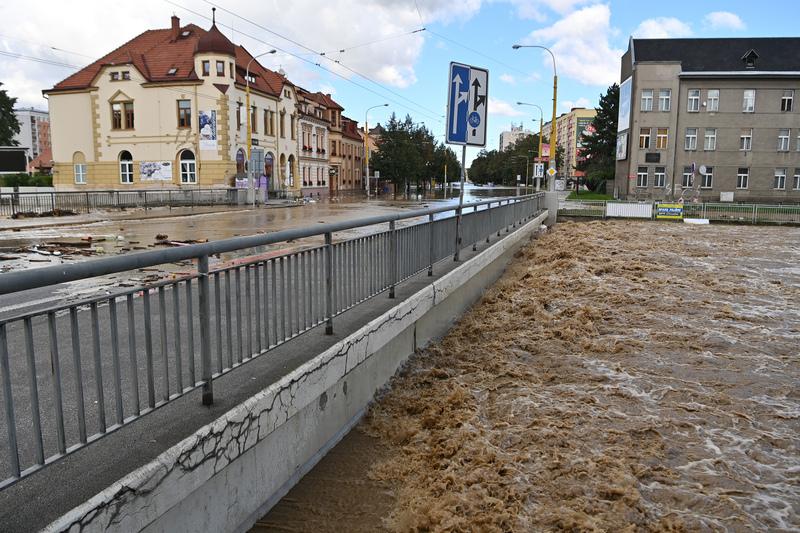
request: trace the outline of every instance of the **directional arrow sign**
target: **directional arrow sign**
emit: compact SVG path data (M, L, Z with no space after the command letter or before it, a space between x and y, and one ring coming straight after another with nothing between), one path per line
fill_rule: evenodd
M451 144L478 146L485 146L486 142L487 109L488 97L488 70L457 63L451 63L448 78L448 95L447 132L446 141Z

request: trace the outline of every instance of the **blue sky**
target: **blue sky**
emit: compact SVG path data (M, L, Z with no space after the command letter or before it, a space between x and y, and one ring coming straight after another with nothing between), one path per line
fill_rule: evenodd
M531 128L537 110L514 105L517 100L538 103L549 116L552 103L552 64L547 53L532 49L512 50L513 43L542 44L554 50L559 68L559 114L574 105L592 107L609 84L618 80L619 60L631 34L642 37L797 36L800 4L797 0L745 1L703 1L673 0L666 2L567 0L299 0L292 2L279 0L212 0L218 6L217 19L224 32L256 54L275 46L281 51L264 64L272 68L283 68L291 79L309 89L330 92L352 118L362 123L366 107L386 102L390 106L370 112L370 123L383 122L392 111L402 116L408 113L438 134L443 134L448 64L453 60L490 69L490 97L487 148L497 148L499 132L522 120ZM23 11L7 3L0 7L0 19L12 22L0 30L0 51L80 66L104 54L146 29L168 27L171 14L180 15L182 24L191 22L209 28L210 0L141 0L139 9L132 13L124 0L85 0L73 3L50 0L38 0ZM24 105L47 106L39 92L73 72L67 67L0 55L0 81ZM119 24L120 9L129 14L124 26ZM315 62L341 75L337 76L315 66ZM423 26L429 31L406 34ZM469 161L479 151L468 150ZM323 58L312 51L327 51Z

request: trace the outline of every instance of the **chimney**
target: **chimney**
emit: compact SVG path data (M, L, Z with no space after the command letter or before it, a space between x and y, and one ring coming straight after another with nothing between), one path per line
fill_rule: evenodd
M179 35L180 29L180 20L178 16L174 15L171 18L171 41L173 42L177 41Z

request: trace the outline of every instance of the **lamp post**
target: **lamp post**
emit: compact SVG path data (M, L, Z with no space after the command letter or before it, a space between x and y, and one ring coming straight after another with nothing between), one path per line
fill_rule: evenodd
M538 152L537 155L541 162L542 156L542 141L543 119L543 111L541 107L536 104L521 102L517 102L517 105L524 106L529 106L536 107L539 111L540 115L540 119L539 124L540 125L539 132ZM536 191L539 192L540 178L536 177Z
M523 45L515 44L511 47L516 50L522 48L538 48L547 51L551 56L553 63L553 68L554 72L553 79L553 103L551 129L550 142L550 149L551 155L549 159L549 168L555 169L555 156L557 145L557 131L556 124L557 102L557 72L555 56L549 48L539 45ZM554 184L552 178L548 183L548 190L554 190Z
M249 193L252 197L252 204L255 205L254 182L254 178L250 162L251 160L252 134L250 96L250 88L249 84L250 74L250 66L255 59L262 56L276 53L275 49L265 52L251 58L247 64L246 69L245 82L246 80L246 117L247 139L247 157L248 179L248 185Z
M365 189L367 197L371 196L370 195L369 182L369 141L368 118L368 114L370 110L381 107L387 107L389 103L385 103L369 107L365 112L364 138L365 154L365 165L366 169L365 184Z

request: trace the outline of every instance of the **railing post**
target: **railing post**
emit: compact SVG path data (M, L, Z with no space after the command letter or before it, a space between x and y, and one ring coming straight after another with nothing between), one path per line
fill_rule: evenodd
M433 276L434 250L434 215L429 213L428 217L429 231L429 259L428 276Z
M328 336L333 334L333 315L334 311L333 304L333 260L332 255L333 251L332 244L332 234L329 232L324 234L325 244L325 279L326 301L326 328L325 332Z
M90 196L88 190L86 193L85 191L86 210L87 214L90 213Z
M757 204L754 204L753 207L752 223L755 224L757 223Z
M171 189L168 189L168 202L169 210L171 211L172 208Z
M457 262L460 258L460 252L462 240L462 210L461 206L456 208L456 229L455 250L453 259Z
M56 209L56 202L55 193L53 192L50 193L51 199L51 211L55 211Z
M211 320L209 279L208 275L209 269L209 259L206 254L198 258L199 305L200 331L201 335L200 340L201 362L202 396L202 404L207 406L213 404L213 393L211 351L211 341L210 337L211 325Z
M478 207L476 204L473 209L474 216L476 219L477 221L477 215ZM472 251L477 251L477 240L473 242Z
M395 297L395 286L397 278L397 235L395 229L395 221L393 220L389 222L390 238L390 255L389 262L390 260L389 271L390 281L389 294L389 298L394 299Z
M16 427L16 422L11 385L11 378L9 360L6 326L3 323L0 327L0 371L4 396L5 416L7 431L7 438L8 450L11 473L14 477L20 477L20 468Z
M144 205L144 209L146 210L148 209L147 190L144 190L143 193Z
M193 209L195 205L194 190L195 189L190 189L191 207Z

